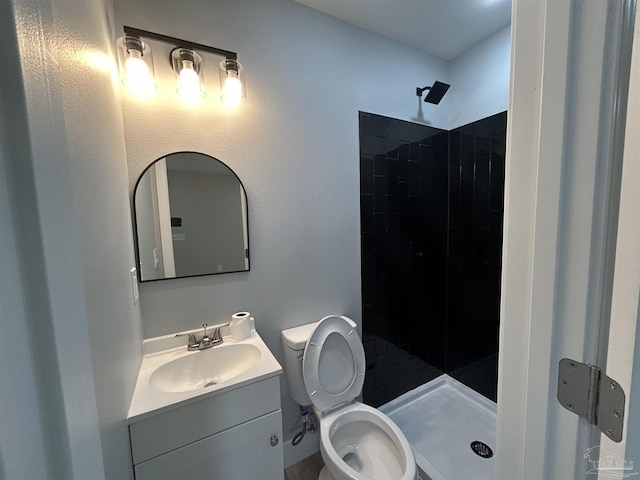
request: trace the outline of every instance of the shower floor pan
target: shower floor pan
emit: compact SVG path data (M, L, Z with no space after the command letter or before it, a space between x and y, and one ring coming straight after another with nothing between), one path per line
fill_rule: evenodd
M483 444L494 450L496 434L496 404L448 375L444 374L435 379L395 399L378 408L395 422L410 442L420 470L422 480L493 480L495 475L495 452L488 459L474 452L471 446L472 442L483 442L476 449L486 456L490 454Z

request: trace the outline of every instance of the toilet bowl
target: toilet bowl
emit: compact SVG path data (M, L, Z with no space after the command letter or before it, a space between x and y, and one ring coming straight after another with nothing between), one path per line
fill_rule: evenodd
M320 476L321 480L330 479L375 480L380 479L417 480L417 468L411 448L405 436L391 419L376 409L356 401L362 390L366 365L362 342L355 329L357 325L348 317L331 315L317 322L285 330L282 335L286 374L291 396L301 406L312 405L320 421L320 441L321 453L325 466Z
M336 480L345 479L416 479L415 461L406 437L390 419L375 408L358 402L355 402L321 418L320 436L321 454L326 467ZM337 469L342 473L334 473Z

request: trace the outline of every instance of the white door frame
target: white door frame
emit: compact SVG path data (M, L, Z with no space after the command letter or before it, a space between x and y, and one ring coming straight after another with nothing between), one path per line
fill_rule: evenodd
M578 417L564 410L556 399L557 365L563 356L596 364L601 310L607 299L603 292L607 261L607 232L611 183L611 153L615 148L616 104L616 72L618 57L611 51L618 49L621 6L614 2L574 0L514 0L512 16L512 55L508 125L499 366L496 479L562 479L584 477L587 465L582 456L590 442L590 428Z
M600 435L600 460L606 455L611 455L616 459L626 459L628 471L619 470L615 472L618 478L623 478L623 473L640 473L640 445L626 442L630 432L640 428L640 418L637 417L640 398L637 393L638 385L633 385L632 381L634 368L640 368L640 349L636 349L638 329L637 324L640 319L640 110L640 48L640 22L637 11L634 38L635 49L632 56L631 75L629 85L629 96L623 162L617 239L607 360L607 374L618 382L626 393L626 404L622 441L618 443L613 442L605 435ZM606 475L600 474L599 478L612 479L612 471L607 471ZM632 419L629 414L630 404L635 415Z
M552 113L543 91L546 82L564 86L567 78L556 78L567 73L564 69L545 69L545 63L567 64L569 25L567 4L540 2L522 2L515 0L513 4L511 74L507 140L507 158L505 182L505 199L499 364L496 478L543 478L543 461L537 465L527 465L527 458L545 458L545 422L538 422L537 429L531 419L533 415L546 420L549 398L549 381L551 341L550 335L555 281L556 255L547 255L541 250L556 251L560 204L559 182L561 163L557 143L562 143L562 138L544 139L544 120ZM553 20L551 9L558 8L556 30L556 48L545 52L545 36L552 36L547 20ZM555 106L565 104L566 88L562 87L554 90ZM558 121L563 123L565 111L556 111ZM550 213L536 216L536 212L544 209ZM538 357L540 363L534 362L533 357ZM540 401L531 402L532 396Z

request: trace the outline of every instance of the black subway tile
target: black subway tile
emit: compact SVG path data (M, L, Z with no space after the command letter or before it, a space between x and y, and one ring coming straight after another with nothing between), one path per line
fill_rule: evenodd
M382 137L378 137L371 135L365 135L361 136L360 147L360 154L371 155L386 155L386 139Z
M360 194L373 194L373 157L368 155L361 155L360 162Z
M431 378L440 372L449 372L463 378L484 394L495 394L496 368L486 358L496 358L499 315L499 296L502 231L502 201L505 146L506 112L447 132L422 125L360 112L361 161L362 259L363 331L376 336L376 358L366 379L369 385L366 396L382 403ZM423 312L418 323L406 323L411 311ZM429 335L417 337L409 333L419 326ZM373 343L368 336L368 352Z

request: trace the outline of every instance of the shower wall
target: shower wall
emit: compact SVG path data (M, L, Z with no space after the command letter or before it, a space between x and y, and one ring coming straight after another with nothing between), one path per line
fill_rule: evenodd
M448 273L447 284L448 299L446 372L453 377L494 401L497 393L497 367L502 241L506 123L507 113L503 112L455 129L450 132L449 177Z
M502 201L504 178L504 137L506 129L506 112L448 131L369 113L360 112L361 223L363 338L367 361L367 371L363 395L366 403L378 406L446 372L495 401L497 379L497 349L500 264L502 237Z

